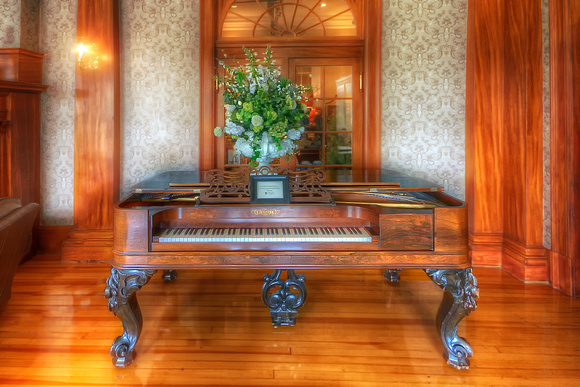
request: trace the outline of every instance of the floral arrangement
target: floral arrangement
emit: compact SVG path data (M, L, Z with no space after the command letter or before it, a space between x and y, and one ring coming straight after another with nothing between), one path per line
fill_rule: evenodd
M226 72L225 76L216 78L225 89L223 95L226 118L224 128L216 127L213 134L219 137L225 132L235 140L234 148L254 163L267 164L275 158L293 154L296 147L294 142L299 140L304 130L304 119L308 120L306 105L302 103L304 92L311 90L309 86L298 85L282 76L275 64L269 45L263 59L259 60L256 53L244 47L247 65L230 66L220 61Z

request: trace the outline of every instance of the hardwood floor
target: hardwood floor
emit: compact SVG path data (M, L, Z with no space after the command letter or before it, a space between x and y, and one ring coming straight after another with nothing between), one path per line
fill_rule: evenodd
M107 310L107 300L102 295L109 268L102 264L61 263L60 257L38 256L20 267L14 280L12 297L0 317L0 385L61 386L190 386L194 385L229 386L380 386L396 384L415 385L461 385L570 386L580 381L580 299L570 298L546 285L522 283L497 269L474 268L480 290L478 309L460 323L459 333L471 343L474 353L469 370L455 370L445 363L433 321L443 292L420 270L402 270L400 284L390 284L383 279L381 270L328 271L303 270L308 288L308 302L299 312L296 326L274 328L260 298L263 271L240 270L181 271L174 283L163 283L159 273L137 294L145 321L134 364L123 370L112 366L109 348L114 338L122 332L120 321Z

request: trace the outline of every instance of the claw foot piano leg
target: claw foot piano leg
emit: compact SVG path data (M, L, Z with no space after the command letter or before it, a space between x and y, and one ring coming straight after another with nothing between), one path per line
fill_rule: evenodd
M163 270L162 277L162 279L166 282L173 282L177 276L177 272L174 270Z
M121 320L123 327L123 334L114 340L110 350L110 353L113 358L113 364L118 367L125 367L132 363L134 355L134 348L142 329L142 315L136 297L136 292L149 281L156 270L120 270L112 267L110 277L106 281L107 285L104 291L105 296L108 300L108 309L112 312Z
M297 309L301 307L306 300L307 292L306 294L305 278L303 274L298 275L292 270L287 270L287 278L284 282L280 277L282 270L275 269L272 275L264 274L264 283L262 289L262 299L265 305L269 308L272 319L272 324L277 327L281 325L295 325L295 320L298 313Z
M443 289L444 293L442 302L439 309L436 321L436 325L440 333L445 349L445 354L448 364L458 369L468 369L470 363L468 358L473 354L471 347L465 339L457 335L457 330L459 322L478 306L475 299L479 296L479 292L476 279L472 273L471 268L458 270L446 269L439 270L435 269L426 269L425 271L430 278L439 286Z
M400 273L401 269L386 269L384 273L384 276L389 282L394 283L398 283L400 280L399 271Z

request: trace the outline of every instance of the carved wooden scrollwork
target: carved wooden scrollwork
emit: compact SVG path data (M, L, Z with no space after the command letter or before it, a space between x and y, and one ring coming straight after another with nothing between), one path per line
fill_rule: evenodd
M245 168L233 171L215 170L210 170L206 172L204 178L205 182L209 184L208 188L201 192L200 196L200 200L207 203L250 202L250 185L248 172Z
M322 188L322 183L325 181L326 175L324 171L320 169L309 169L301 171L288 171L289 176L291 196L291 201L296 202L326 202L330 201L331 197L329 192Z
M288 325L295 325L295 320L298 314L297 309L301 307L305 303L307 294L304 275L298 275L292 270L287 270L287 280L280 279L282 270L277 269L270 275L264 274L264 283L262 289L262 299L265 305L269 308L272 319L273 326Z
M113 364L118 367L125 367L132 363L134 354L134 348L142 329L142 317L135 293L148 282L156 270L120 270L115 268L111 268L111 273L106 282L107 285L104 291L105 296L108 300L108 309L112 312L121 320L123 327L123 334L115 339L110 349L110 353L113 358Z
M235 171L213 170L207 171L204 177L205 182L209 184L208 188L201 192L200 197L201 202L210 203L249 203L251 198L250 187L250 174L259 175L288 175L289 179L290 193L290 198L291 202L330 202L331 196L329 192L322 187L326 175L324 171L319 169L311 169L300 171L292 171L286 168L265 166L258 168L241 168Z
M477 307L476 299L479 295L476 278L472 273L471 268L458 270L448 269L426 269L425 271L430 278L439 286L443 289L444 293L442 302L439 308L436 324L441 336L445 349L445 355L449 364L459 369L468 369L470 363L468 358L473 355L472 349L467 340L457 335L457 330L459 322Z

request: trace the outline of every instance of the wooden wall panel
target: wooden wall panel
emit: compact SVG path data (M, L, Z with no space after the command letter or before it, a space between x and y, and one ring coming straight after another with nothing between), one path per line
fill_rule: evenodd
M218 0L206 1L200 1L200 20L204 20L200 25L200 94L201 92L200 105L199 160L199 166L200 170L208 170L214 168L217 164L216 155L214 154L216 138L213 133L215 102L214 94L215 84L213 77L217 70L215 67L215 60L216 56L213 42L215 41L217 35L216 28L216 9L218 6Z
M541 11L541 2L534 0L513 0L505 7L504 30L504 94L503 125L504 159L503 171L504 181L504 246L503 267L517 277L525 280L548 281L548 267L543 246L543 127L542 88L543 82Z
M515 0L508 2L497 0L474 0L469 2L466 100L466 189L469 208L470 242L474 264L500 266L520 279L534 281L548 281L548 265L543 247L542 112L542 44L541 3L534 0Z
M119 12L117 0L79 0L77 15L77 39L83 38L87 43L96 43L99 48L99 67L93 70L76 68L75 85L75 143L74 166L74 230L63 246L63 259L91 259L92 254L99 255L105 251L109 256L112 243L113 213L113 205L119 200L120 148L120 99L119 36L118 32Z
M497 266L501 265L503 236L503 190L503 140L502 136L503 106L503 46L504 26L502 22L504 13L504 0L475 0L468 3L466 111L466 194L469 211L469 234L474 264Z
M580 136L578 127L580 122L580 3L574 0L554 0L549 3L550 20L551 118L551 223L552 232L550 260L551 269L550 279L553 286L571 295L580 295Z
M382 2L378 1L365 1L363 5L364 7L364 14L363 18L365 45L364 56L364 67L363 71L364 77L364 119L363 124L366 129L364 132L364 147L365 151L363 168L368 169L379 169L381 166L381 91L381 82L382 60L381 56L382 48L381 35L376 33L376 31L381 31L382 17Z
M11 177L10 181L11 191L9 196L20 198L22 205L33 202L40 203L40 107L41 97L40 93L20 92L11 92L10 96L11 112L11 129L10 141L12 145L11 153Z
M572 63L572 92L570 97L572 114L572 121L569 127L572 139L570 143L571 153L574 157L571 161L573 172L570 176L571 180L570 188L571 206L571 210L568 215L570 220L571 227L570 234L572 240L570 246L570 258L573 262L574 271L572 272L574 277L572 294L576 296L580 295L580 188L580 83L580 2L576 1L571 1L570 22L570 29L572 40L570 45L571 49Z

